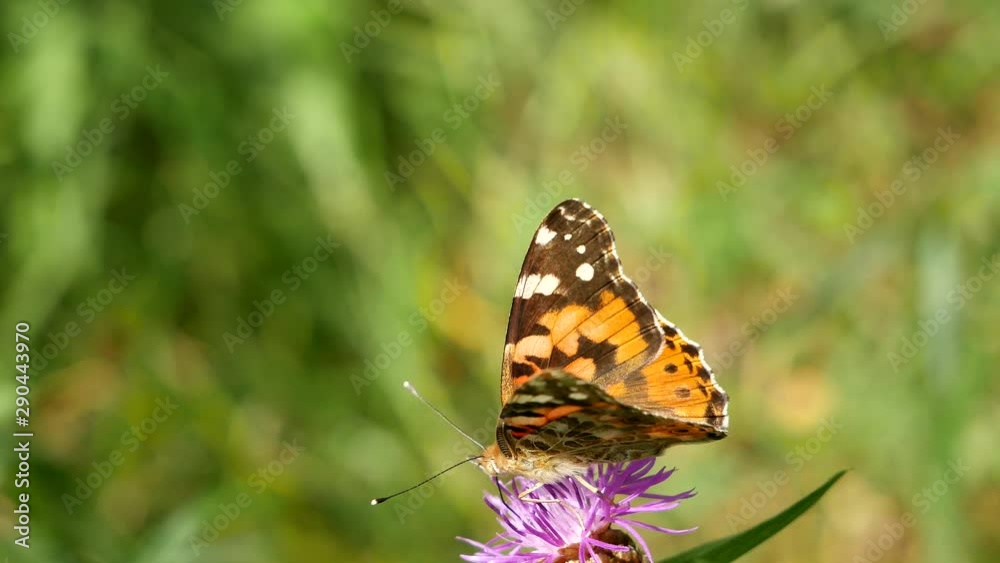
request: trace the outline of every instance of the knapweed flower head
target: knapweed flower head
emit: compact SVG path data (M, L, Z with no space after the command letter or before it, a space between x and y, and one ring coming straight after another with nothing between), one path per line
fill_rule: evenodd
M462 556L463 560L480 563L566 563L572 561L600 563L611 561L640 561L634 542L638 542L645 560L652 561L648 547L636 530L641 528L669 534L689 533L697 528L676 531L631 519L637 515L674 509L683 500L694 496L693 490L674 495L653 494L648 490L668 479L673 472L663 469L650 473L655 464L655 457L622 464L606 464L591 467L583 478L598 491L591 491L576 479L570 477L539 487L520 499L519 494L535 484L531 480L515 477L509 485L499 484L506 501L492 494L485 495L485 502L497 515L503 531L487 543L458 538L478 548L477 554Z

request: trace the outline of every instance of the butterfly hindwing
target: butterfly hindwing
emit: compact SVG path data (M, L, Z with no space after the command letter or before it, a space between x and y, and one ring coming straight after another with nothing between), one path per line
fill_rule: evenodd
M648 413L619 401L597 386L561 370L540 372L518 387L500 414L501 436L515 456L526 452L531 455L548 454L572 463L619 462L657 455L670 444L704 439L703 428L698 424Z
M610 229L602 216L588 205L578 200L567 200L557 206L545 217L533 238L524 262L514 295L508 328L501 377L501 400L508 403L516 389L536 374L549 368L560 368L582 380L605 386L620 382L655 359L665 339L652 308L648 306L633 283L623 274Z

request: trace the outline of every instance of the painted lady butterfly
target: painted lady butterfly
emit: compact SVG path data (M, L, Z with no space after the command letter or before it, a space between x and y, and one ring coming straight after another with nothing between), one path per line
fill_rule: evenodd
M514 294L501 370L501 409L495 440L475 462L490 476L522 475L539 482L551 482L563 476L579 476L593 463L629 461L657 455L673 444L725 438L728 432L727 395L717 383L698 346L648 304L633 283L623 274L610 228L599 213L581 200L568 200L555 207L541 223L528 250Z

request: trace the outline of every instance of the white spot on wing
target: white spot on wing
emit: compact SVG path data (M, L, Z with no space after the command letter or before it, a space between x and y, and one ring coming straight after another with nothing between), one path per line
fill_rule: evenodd
M583 263L577 268L576 272L576 276L580 279L584 281L589 281L593 279L594 273L594 269L591 265L587 263Z
M541 278L538 274L533 274L528 276L527 276L524 282L520 296L525 299L529 299L532 295Z
M539 229L535 241L537 244L544 245L551 241L555 237L557 233L547 228L546 226L542 225Z
M569 426L564 422L558 420L554 422L546 422L546 429L551 424L553 431L559 434L566 434L569 430Z
M535 293L546 295L551 295L559 285L560 281L558 277L554 275L548 274L541 278L541 280L535 289Z
M569 398L573 400L581 401L586 400L589 396L585 393L579 392L569 393Z
M575 221L576 217L567 213L565 208L561 206L559 207L558 207L560 214L562 214L566 219L570 221Z
M515 297L522 297L524 290L526 281L526 277L522 276L519 280L516 287L514 294Z
M538 294L545 295L552 295L559 286L561 281L557 276L550 274L543 276L536 274L532 274L523 279L518 285L518 291L515 292L515 296L524 299L529 299L534 295Z
M564 240L569 240L572 238L572 234L568 233L563 236Z
M585 253L586 249L585 245L579 245L576 249L577 252L581 254Z

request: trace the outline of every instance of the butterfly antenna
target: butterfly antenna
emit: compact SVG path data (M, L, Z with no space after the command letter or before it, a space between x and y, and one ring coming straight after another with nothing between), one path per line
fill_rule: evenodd
M483 457L484 456L479 456L471 457L461 461L441 471L413 486L388 496L372 499L370 504L373 506L383 503L390 499L413 490L425 484L451 470L461 465Z
M459 433L481 448L485 450L485 446L473 438L454 423L441 411L421 396L412 385L409 381L404 381L402 385L418 399L440 416L444 420Z

